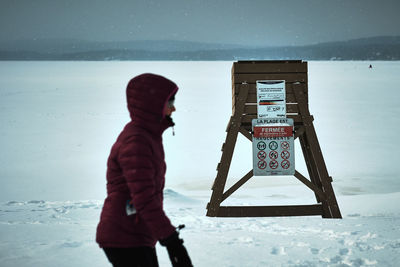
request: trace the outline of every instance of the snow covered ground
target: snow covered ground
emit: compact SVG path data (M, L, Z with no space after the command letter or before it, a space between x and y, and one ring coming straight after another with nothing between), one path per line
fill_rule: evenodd
M400 146L397 138L400 127L398 93L400 62L373 62L373 69L368 68L370 62L309 62L309 87L310 109L315 118L315 127L343 216L343 220L329 220L318 217L268 218L210 218L205 216L205 208L211 193L210 187L216 175L215 168L221 157L220 148L225 137L225 128L231 112L230 68L233 62L0 62L0 191L0 266L109 266L105 257L94 241L95 230L105 193L105 163L111 145L128 118L124 96L125 85L131 77L144 72L160 73L174 80L181 88L176 101L177 106L175 136L168 130L164 135L167 165L166 211L174 224L187 224L181 233L195 266L397 266L400 261L400 191L398 153ZM274 205L316 203L313 194L293 177L254 177L227 200L226 204L245 205L251 204ZM252 167L250 142L239 137L227 185L232 184ZM307 175L300 149L296 147L296 169ZM170 266L165 248L157 247L160 266Z
M196 266L371 266L396 266L400 260L399 211L398 204L400 193L348 196L338 196L345 219L339 220L328 220L317 217L269 218L211 218L204 216L208 192L204 192L204 197L189 198L169 189L166 193L166 207L173 223L186 225L181 234ZM0 233L1 239L0 248L1 266L109 266L105 257L94 242L95 229L102 203L99 199L88 201L31 201L25 202L11 201L0 204ZM170 266L165 249L157 246L160 266ZM240 199L236 199L236 203L243 203ZM372 202L372 206L365 205Z

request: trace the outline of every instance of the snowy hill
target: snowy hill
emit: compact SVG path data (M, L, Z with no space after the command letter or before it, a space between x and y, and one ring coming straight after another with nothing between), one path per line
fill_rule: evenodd
M206 43L168 40L154 40L99 42L70 39L30 40L12 41L0 43L0 60L227 60L250 59L294 59L317 60L400 60L400 36L383 36L336 42L325 43L302 46L292 46L272 47L267 45L259 47L229 44Z

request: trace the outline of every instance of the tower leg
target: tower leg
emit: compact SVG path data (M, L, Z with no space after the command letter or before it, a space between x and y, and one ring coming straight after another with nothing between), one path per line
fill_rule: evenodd
M301 91L294 90L295 96L298 103L299 110L304 124L305 132L302 137L305 148L305 155L310 158L308 160L311 164L312 173L310 173L311 176L314 172L313 178L317 185L319 180L323 190L327 196L327 200L322 202L324 210L323 218L342 218L336 199L331 183L331 178L328 173L318 140L309 111L307 105L304 95Z
M224 144L220 163L218 164L217 171L217 175L212 188L212 193L210 201L207 207L207 215L212 217L217 216L220 204L223 200L223 193L225 186L235 146L241 123L241 119L244 109L245 104L248 94L249 84L241 84L239 94L235 103L235 109L234 114L231 118L228 127L226 139Z

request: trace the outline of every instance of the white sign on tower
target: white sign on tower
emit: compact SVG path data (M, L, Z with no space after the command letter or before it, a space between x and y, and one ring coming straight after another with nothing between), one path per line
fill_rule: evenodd
M294 175L295 171L294 143L293 128L293 119L287 118L276 118L272 119L255 119L252 121L254 134L253 135L253 174L256 176L281 175Z
M262 80L256 81L257 91L257 107L258 119L252 119L253 139L253 174L256 176L281 175L294 175L295 171L294 142L293 130L294 126L293 119L286 118L286 101L285 80Z
M258 118L286 118L286 104L285 81L283 80L256 80L257 94L257 108Z

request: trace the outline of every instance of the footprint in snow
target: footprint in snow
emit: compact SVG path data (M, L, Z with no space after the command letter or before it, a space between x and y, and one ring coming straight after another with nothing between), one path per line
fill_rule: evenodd
M80 242L65 242L59 246L62 246L60 247L67 248L76 248L81 246L83 244Z
M319 254L320 250L317 248L310 248L310 252L315 255L318 254Z
M286 253L284 247L273 247L271 251L271 254L274 255L285 255Z
M350 252L350 250L346 248L342 249L340 249L339 252L340 255L345 256L343 255L348 255Z
M353 214L349 214L346 216L351 217L360 217L361 215L362 214L355 213Z

